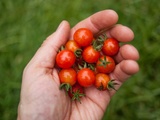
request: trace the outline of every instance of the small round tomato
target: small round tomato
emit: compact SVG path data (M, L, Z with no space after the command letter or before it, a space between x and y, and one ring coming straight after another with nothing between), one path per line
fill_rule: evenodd
M102 48L102 51L105 55L112 56L116 55L118 53L119 49L120 48L119 43L116 39L112 38L109 38L105 40Z
M110 80L110 77L106 74L102 73L98 73L97 75L96 73L96 77L95 84L94 84L97 89L102 90L106 90L108 88L108 84Z
M79 45L73 40L71 40L67 41L67 43L65 45L65 49L72 51L74 53L76 57L80 57L82 52L82 51Z
M78 100L80 103L80 98L84 96L85 96L84 89L85 88L81 86L77 83L73 85L72 88L73 89L70 89L68 93L70 97L73 101Z
M66 42L68 43L65 44L65 49L69 50L73 52L74 52L79 49L80 49L80 47L74 40L70 40Z
M85 68L81 69L79 72L78 70L77 76L77 80L80 85L84 87L88 87L94 84L95 80L95 75L93 71L88 68Z
M68 68L72 67L75 62L76 58L73 52L69 50L63 50L59 52L56 57L56 61L57 65L61 68Z
M88 46L92 43L93 39L93 34L89 29L85 28L81 28L77 30L76 30L73 36L74 40L76 41L79 46L83 47Z
M113 58L109 56L101 56L97 62L96 65L96 70L101 73L111 73L115 68L115 62Z
M116 84L117 85L119 84L114 81L116 80L111 80L109 76L106 74L102 73L98 73L96 76L95 84L94 84L97 89L102 90L108 90L106 89L111 90L112 89L116 91L117 91L115 88Z
M65 83L66 84L67 83L72 86L76 83L76 81L77 77L76 79L77 73L76 72L73 68L70 68L66 69L59 70L61 71L58 73L60 80L61 84Z
M94 49L92 45L91 45L87 47L83 50L82 56L84 60L88 63L96 63L98 60L100 56L100 52Z

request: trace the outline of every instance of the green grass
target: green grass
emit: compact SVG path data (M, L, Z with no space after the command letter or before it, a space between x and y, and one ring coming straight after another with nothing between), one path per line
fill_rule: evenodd
M135 34L135 38L133 42L130 42L140 51L140 60L138 61L140 66L140 72L130 78L122 87L113 98L104 116L104 120L160 120L160 73L160 24L160 3L156 0L87 0L65 1L61 0L14 0L1 0L0 3L0 115L0 120L11 120L16 119L17 113L17 108L19 100L19 96L21 85L21 79L23 70L25 66L46 37L53 32L62 20L68 20L72 26L81 20L98 11L106 9L114 9L119 15L119 22L131 28Z

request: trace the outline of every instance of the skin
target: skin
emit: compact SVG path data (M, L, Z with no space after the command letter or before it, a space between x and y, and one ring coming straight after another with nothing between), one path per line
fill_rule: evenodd
M63 90L59 90L60 83L55 65L55 57L60 46L65 43L68 39L72 39L73 34L75 30L81 27L86 27L90 29L95 35L104 30L108 36L116 39L121 42L128 42L133 40L134 34L131 29L125 26L118 24L117 25L118 17L117 13L112 10L105 10L96 13L91 16L80 22L76 25L70 30L70 26L67 21L63 21L60 25L57 30L46 39L30 61L25 68L23 73L21 90L20 101L18 108L18 120L64 120L88 120L99 120L102 118L105 111L112 97L116 91L100 91L93 87L85 88L86 97L81 98L81 103L71 101L70 99ZM111 79L116 79L116 82L120 85L116 86L117 91L121 85L131 76L138 72L139 67L136 61L139 57L138 52L134 46L128 44L121 47L119 53L115 57L117 64L115 69L110 75Z

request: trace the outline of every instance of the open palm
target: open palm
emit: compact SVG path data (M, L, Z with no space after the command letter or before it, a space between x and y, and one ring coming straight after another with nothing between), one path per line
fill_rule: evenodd
M91 87L85 88L85 92L86 96L81 99L81 104L76 101L72 101L68 96L65 91L59 89L60 84L58 75L57 71L54 67L55 63L55 57L60 46L64 44L67 40L72 39L73 33L79 28L84 27L88 28L96 35L103 31L106 32L107 36L115 38L121 42L128 42L133 40L134 36L133 32L128 28L122 25L116 23L118 20L118 15L114 11L110 10L105 10L97 13L80 22L74 27L70 30L70 27L68 21L63 21L55 32L46 39L35 55L25 68L23 75L22 82L21 97L18 109L18 119L21 120L53 120L99 120L102 118L108 104L111 98L115 91L98 91L95 87ZM118 63L114 71L110 75L110 77L116 80L119 84L116 89L118 89L126 79L137 72L139 68L136 61L139 57L137 50L133 46L126 44L121 47L119 52L115 58L116 62Z

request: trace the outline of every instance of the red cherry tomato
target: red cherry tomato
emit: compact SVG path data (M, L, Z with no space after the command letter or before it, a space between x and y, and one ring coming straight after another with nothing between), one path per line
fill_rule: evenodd
M95 80L95 75L93 71L88 68L84 68L80 70L77 74L77 79L79 84L84 87L88 87L94 84Z
M97 62L96 65L96 70L101 73L111 73L115 68L115 62L113 58L109 56L101 56Z
M119 43L116 39L112 38L109 38L105 40L104 43L103 48L102 46L102 51L105 55L109 56L113 56L117 54L119 50L120 46L119 47Z
M82 53L82 51L79 45L73 40L69 40L69 42L68 40L65 46L65 49L72 51L75 55L76 57L80 58Z
M88 63L96 63L98 60L100 56L100 52L94 49L92 45L91 45L87 47L83 50L82 56L84 60Z
M68 43L65 44L65 49L69 50L73 52L74 52L79 49L80 49L80 47L74 40L70 40L66 42Z
M62 85L62 83L69 84L71 86L73 86L76 82L77 77L76 79L77 74L76 71L72 68L67 68L69 69L64 69L60 70L59 75L60 81Z
M110 80L110 77L106 74L102 73L98 73L96 76L95 84L94 84L97 89L102 90L106 90L108 88L108 84Z
M76 41L79 46L83 47L87 46L91 44L93 40L93 35L91 31L89 29L85 28L81 28L77 30L76 30L73 36L74 40Z
M69 50L63 50L59 52L56 57L56 61L57 65L61 68L68 68L72 67L75 62L76 58L73 52Z
M106 74L102 73L98 73L96 76L96 79L95 84L94 84L97 89L102 90L108 90L106 89L110 90L112 89L116 91L117 91L115 88L116 85L120 85L116 82L114 81L116 80L111 80L109 76Z

